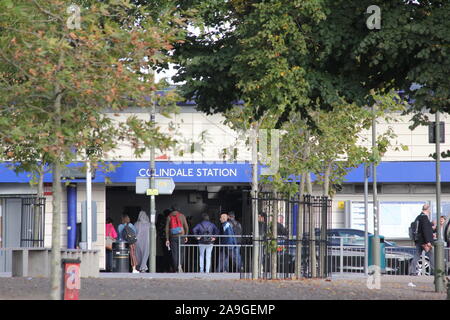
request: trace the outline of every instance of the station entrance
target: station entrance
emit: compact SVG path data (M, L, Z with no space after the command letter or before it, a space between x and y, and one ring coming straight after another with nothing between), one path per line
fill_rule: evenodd
M248 204L247 197L250 186L246 184L237 185L185 184L177 184L177 185L172 195L160 195L155 198L156 208L157 250L156 265L157 272L170 272L170 268L165 245L165 236L164 231L166 219L165 210L175 207L186 216L190 231L198 223L202 220L202 213L208 213L210 217L210 221L218 226L220 225L219 217L221 212L234 211L237 220L242 224L244 233L251 228L250 214L247 211ZM106 186L106 217L113 219L113 224L116 229L121 222L121 218L122 214L128 214L133 225L136 222L140 211L142 210L149 214L150 210L150 196L135 193L135 185L126 185Z

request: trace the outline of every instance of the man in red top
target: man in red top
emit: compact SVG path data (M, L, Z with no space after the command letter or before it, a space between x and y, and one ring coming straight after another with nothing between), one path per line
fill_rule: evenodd
M165 231L166 237L166 245L169 249L172 260L173 266L175 271L182 272L181 266L183 263L183 252L184 251L180 250L180 261L178 261L178 256L180 244L180 238L186 243L188 239L185 237L181 237L184 235L188 235L189 229L186 218L183 214L176 209L177 208L172 207L166 221Z

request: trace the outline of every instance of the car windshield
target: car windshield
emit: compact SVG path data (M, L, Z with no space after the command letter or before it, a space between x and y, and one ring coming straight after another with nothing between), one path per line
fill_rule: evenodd
M365 245L364 237L358 234L352 233L354 232L340 231L338 234L339 237L342 237L343 241L343 245L363 246Z

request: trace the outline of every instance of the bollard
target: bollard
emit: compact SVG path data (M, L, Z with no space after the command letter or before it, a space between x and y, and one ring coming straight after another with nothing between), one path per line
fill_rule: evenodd
M81 259L62 259L62 265L63 269L62 276L62 283L63 281L62 288L63 288L62 293L62 300L79 300L80 280L80 267Z
M129 255L130 251L128 243L124 241L117 241L113 243L112 248L113 262L112 271L114 272L127 273L131 270L129 270L130 266L130 260Z

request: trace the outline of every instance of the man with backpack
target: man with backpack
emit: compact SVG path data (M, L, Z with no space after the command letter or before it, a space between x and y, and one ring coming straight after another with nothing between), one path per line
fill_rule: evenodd
M188 239L185 237L181 237L184 235L188 235L189 229L186 218L183 214L173 207L170 211L171 211L167 218L166 223L165 229L166 239L166 245L170 251L171 256L173 265L175 271L182 272L183 256L183 252L180 248L180 241L184 241L186 243ZM180 254L180 261L178 261L178 254Z
M416 271L417 264L422 255L423 250L429 259L431 271L434 269L434 260L432 248L433 248L433 230L431 222L429 217L431 212L429 204L423 205L421 214L419 214L411 225L410 230L410 235L416 246L416 251L414 257L410 266L410 274L417 275L417 269ZM422 266L422 272L424 272L424 266Z
M132 269L132 273L140 273L136 268L137 262L136 254L135 254L137 238L137 231L133 224L131 223L130 218L127 214L122 214L122 223L118 227L118 241L124 241L128 242L130 251L130 257Z
M219 230L215 225L209 221L209 216L206 212L202 214L203 221L196 225L192 230L194 235L198 235L197 239L199 244L200 258L200 273L205 272L204 263L205 253L206 251L206 273L210 273L211 259L211 253L213 248L213 244L216 238L212 235L219 235Z

